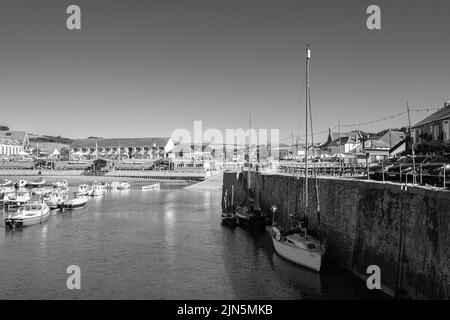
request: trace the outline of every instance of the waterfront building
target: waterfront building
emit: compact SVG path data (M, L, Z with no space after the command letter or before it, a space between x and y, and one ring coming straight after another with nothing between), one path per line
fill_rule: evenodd
M411 131L412 141L416 152L420 154L450 152L450 100L444 104L444 107L412 126Z
M393 130L389 130L380 136L376 136L368 137L364 142L364 148L363 150L369 158L369 163L377 162L381 161L390 157L395 156L405 151L406 141L406 133L399 131Z
M172 139L167 137L168 138L92 138L75 140L69 147L70 153L72 158L85 158L90 159L100 157L110 159L149 159L168 158L172 157L174 146Z
M29 139L27 133L22 131L0 131L0 155L5 156L19 155L24 153L29 143Z
M347 132L335 133L331 132L331 128L330 127L328 137L326 142L320 146L320 150L322 154L327 154L331 155L336 154L341 154L361 152L357 148L361 146L361 140L362 136L360 131L354 131L346 133Z

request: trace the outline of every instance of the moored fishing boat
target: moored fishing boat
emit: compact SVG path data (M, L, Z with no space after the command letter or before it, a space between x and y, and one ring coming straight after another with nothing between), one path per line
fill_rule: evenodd
M110 186L108 182L101 182L101 186L102 186L105 192L107 190L110 189Z
M15 184L16 187L19 188L24 188L28 185L28 181L22 179L18 181Z
M115 190L119 189L120 183L120 182L115 181L113 182L112 182L110 186L111 190Z
M223 224L226 224L231 226L235 226L237 223L237 217L235 212L233 212L233 204L234 190L234 186L232 186L232 196L231 205L229 205L228 195L228 191L229 190L225 189L223 201L224 205L224 210L222 211L221 218Z
M78 194L82 196L86 195L90 195L90 186L86 184L81 184L78 188Z
M256 210L251 206L238 206L236 209L236 220L237 224L241 226L252 227L261 227L265 226L265 220L263 216L261 215L261 211L257 210Z
M126 181L121 181L123 182L120 182L117 189L122 190L129 190L131 186L130 187L130 183Z
M102 185L98 184L93 184L90 190L90 195L94 197L98 197L103 196L105 191Z
M56 182L52 185L57 188L67 190L68 188L68 182L67 180L64 180Z
M24 206L22 211L18 214L9 216L5 218L5 226L8 228L24 227L46 222L50 214L50 209L48 205L42 202L38 201L33 201L28 203Z
M31 199L30 193L28 190L20 189L16 191L8 194L7 194L5 198L4 199L4 204L7 206L21 206Z
M84 196L77 196L77 197L66 201L60 205L60 208L65 209L75 209L84 207L87 203L88 201L88 197Z
M68 193L66 190L62 190L58 188L54 188L51 192L44 197L44 200L47 205L53 210L54 209L60 208L63 203L68 200Z
M223 212L221 216L222 222L222 223L227 224L233 226L235 226L237 223L237 217L235 213L229 212Z

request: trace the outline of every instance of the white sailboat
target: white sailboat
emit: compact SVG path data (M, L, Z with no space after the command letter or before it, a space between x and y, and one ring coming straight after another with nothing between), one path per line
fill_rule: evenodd
M277 209L276 207L272 207L273 216L272 239L275 250L279 255L288 260L297 264L319 272L320 270L322 262L322 257L325 252L325 249L321 242L310 235L308 235L307 226L283 232L280 229L275 223L275 213ZM309 93L309 69L310 51L307 47L306 72L307 82L306 99L306 138L305 149L306 159L308 159L308 115ZM305 215L308 205L308 164L306 160L305 165Z

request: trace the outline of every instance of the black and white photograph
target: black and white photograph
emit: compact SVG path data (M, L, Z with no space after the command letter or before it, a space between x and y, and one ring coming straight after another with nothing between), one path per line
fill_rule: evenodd
M299 308L311 300L333 301L449 300L450 286L450 1L446 0L320 0L316 1L292 0L0 0L0 300L113 300L178 301L164 312L179 319L226 318L251 316L263 319L278 315L277 301L294 301Z

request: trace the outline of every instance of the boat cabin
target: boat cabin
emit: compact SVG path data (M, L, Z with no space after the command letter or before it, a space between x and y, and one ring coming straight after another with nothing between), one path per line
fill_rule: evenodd
M43 204L37 203L30 203L25 205L23 210L26 211L34 212L38 211L42 211L43 209Z

